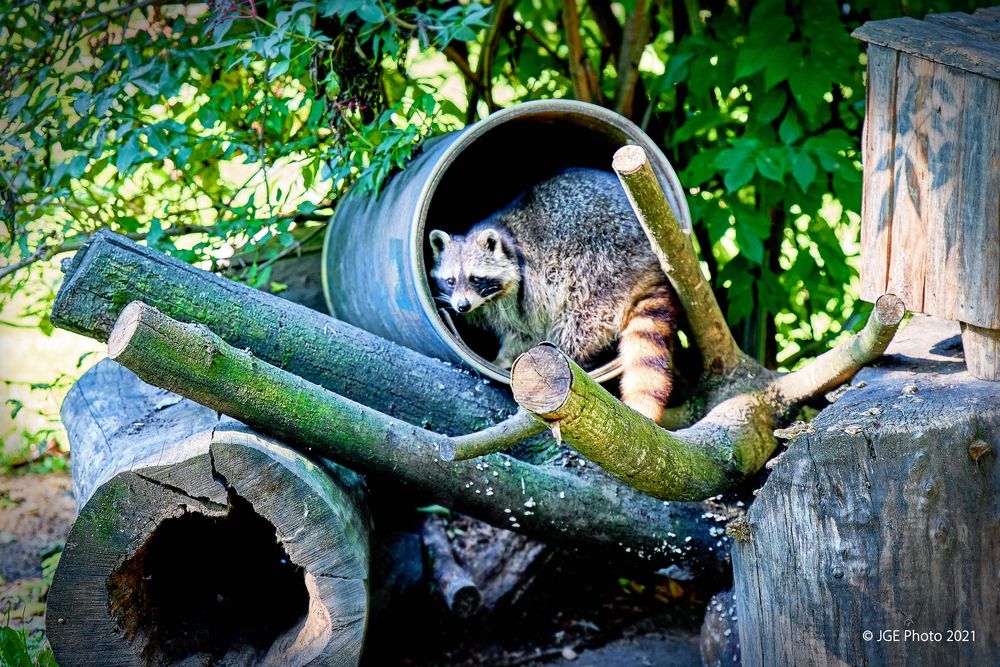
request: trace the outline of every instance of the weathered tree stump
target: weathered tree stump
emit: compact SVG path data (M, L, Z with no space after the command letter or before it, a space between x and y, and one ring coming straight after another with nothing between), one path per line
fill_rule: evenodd
M958 323L918 316L902 331L879 366L859 372L853 388L813 421L814 430L792 443L747 514L748 530L734 548L734 572L743 665L749 666L894 664L993 665L1000 654L1000 601L996 557L1000 550L1000 471L995 454L1000 442L1000 385L971 377L962 361Z
M368 614L369 528L360 481L356 474L324 460L311 460L201 406L145 384L121 366L106 360L82 377L64 402L63 417L73 445L75 490L80 514L72 529L48 598L47 632L57 658L62 665L228 664L233 665L354 665L360 657Z

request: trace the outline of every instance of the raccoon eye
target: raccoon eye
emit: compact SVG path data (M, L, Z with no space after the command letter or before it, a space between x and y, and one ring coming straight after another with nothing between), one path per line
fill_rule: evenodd
M446 278L445 283L450 287L454 287L456 283L456 282L455 278Z

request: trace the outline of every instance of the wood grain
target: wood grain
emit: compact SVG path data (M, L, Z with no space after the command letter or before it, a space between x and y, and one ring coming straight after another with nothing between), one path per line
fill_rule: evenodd
M928 14L923 21L935 23L957 30L974 33L977 37L981 37L995 41L1000 40L1000 18L992 18L984 14L971 15L961 12L949 12L945 13Z
M957 323L919 316L900 332L880 366L863 370L850 390L814 420L815 432L793 441L747 513L750 540L734 545L734 575L742 658L744 667L819 665L994 665L1000 652L1000 589L996 584L996 554L1000 552L1000 466L994 453L971 459L968 447L976 442L1000 444L1000 384L975 379L967 373L961 359ZM864 641L863 631L921 631L976 630L975 642Z
M1000 329L1000 82L976 77L973 83L967 84L965 98L965 118L958 141L963 151L961 183L963 190L960 218L962 223L962 246L952 251L961 256L962 271L959 278L955 319L985 328Z
M926 249L924 302L921 308L912 308L947 319L956 319L958 301L963 282L962 239L963 222L961 205L964 197L970 195L964 190L962 163L968 150L962 139L962 131L966 116L978 113L977 109L967 108L965 104L966 85L974 86L983 78L943 65L934 65L931 94L927 104L927 162L928 180L926 194L927 203L922 219L908 221L926 240Z
M971 374L981 379L993 381L1000 381L1000 330L982 328L962 322L962 338L967 366Z
M892 209L887 292L900 296L911 311L923 312L927 247L923 219L929 212L928 194L931 183L928 170L929 133L931 129L931 116L930 101L933 83L934 64L926 59L900 53L897 71L897 92L895 112L896 135L895 139L893 189L894 201Z
M328 461L309 459L203 407L141 382L118 364L105 360L86 373L68 394L62 414L73 449L74 490L80 509L48 595L47 632L60 665L141 665L192 660L200 664L212 658L225 664L352 665L359 659L367 619L369 522L360 477ZM243 590L255 599L253 605L240 602ZM287 562L263 559L272 552Z
M864 168L861 235L862 259L860 282L861 298L873 302L885 292L888 282L889 255L894 199L894 166L896 123L897 67L899 56L896 51L872 44L868 46L868 75L863 143L864 149Z
M994 79L1000 79L1000 45L989 38L938 23L918 20L910 17L868 22L853 32L852 36L867 42L877 44L910 54L928 58L934 61Z

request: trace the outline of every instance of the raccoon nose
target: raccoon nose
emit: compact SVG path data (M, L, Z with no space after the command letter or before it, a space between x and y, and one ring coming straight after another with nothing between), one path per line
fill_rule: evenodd
M467 300L464 299L456 303L456 310L460 313L465 313L471 311L471 303Z

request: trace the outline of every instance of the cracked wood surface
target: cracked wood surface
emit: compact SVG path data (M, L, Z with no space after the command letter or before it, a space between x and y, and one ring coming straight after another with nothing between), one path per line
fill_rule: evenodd
M270 525L291 562L302 568L309 606L299 621L265 647L232 646L225 659L232 664L355 664L360 655L368 614L369 524L359 476L330 462L313 460L254 433L241 424L177 396L145 384L119 365L105 360L82 377L64 402L63 417L72 441L74 482L80 513L72 529L48 598L47 633L61 664L88 665L145 665L163 652L160 644L182 642L185 638L157 636L138 621L146 613L140 580L149 575L129 572L134 563L145 563L144 553L157 531L170 521L193 515L222 519L233 511L233 496L243 500ZM220 559L244 557L239 554L205 553L204 568L227 567ZM245 586L255 587L261 582L247 581ZM197 552L200 544L183 547Z
M1000 591L997 587L995 555L1000 552L1000 471L995 453L1000 445L1000 384L978 380L965 371L957 323L917 316L900 332L878 365L860 371L850 389L813 421L814 430L793 441L747 513L749 540L734 546L734 572L743 665L992 664L1000 653ZM864 641L863 631L975 631L975 642Z

